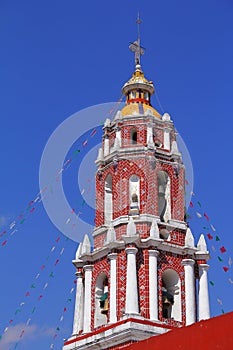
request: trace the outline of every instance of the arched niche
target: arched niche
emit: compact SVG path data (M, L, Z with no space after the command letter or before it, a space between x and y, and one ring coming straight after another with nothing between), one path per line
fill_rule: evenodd
M158 174L158 214L160 218L161 221L166 222L170 219L171 219L171 185L170 178L167 172L163 171L159 171Z
M111 223L112 219L113 211L112 192L112 178L110 174L106 177L105 181L104 196L104 221L106 225L109 225Z
M136 175L132 175L129 180L129 192L130 210L133 211L139 211L140 207L140 178Z
M95 309L94 326L95 328L105 324L107 323L108 305L108 278L106 274L107 273L101 272L103 273L100 273L98 277L97 276L95 291Z
M178 274L175 270L171 269L168 269L163 272L162 277L162 314L163 318L169 319L173 319L177 321L181 321L182 320L181 313L181 284L180 279Z
M137 130L136 128L132 128L130 131L130 143L133 144L137 144L138 139Z

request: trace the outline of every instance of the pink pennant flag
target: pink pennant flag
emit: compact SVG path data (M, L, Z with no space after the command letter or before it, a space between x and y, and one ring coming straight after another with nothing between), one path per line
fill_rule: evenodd
M209 220L209 218L206 213L204 213L204 217L208 220Z
M225 247L223 245L220 249L221 253L225 253L226 251Z

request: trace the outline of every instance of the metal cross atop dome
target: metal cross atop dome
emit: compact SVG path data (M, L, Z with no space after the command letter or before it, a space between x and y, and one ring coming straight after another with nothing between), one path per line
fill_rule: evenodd
M140 59L141 55L143 55L145 51L145 48L141 47L140 44L140 24L142 23L142 19L141 21L140 17L138 12L138 16L136 21L138 29L138 39L129 45L129 49L133 52L135 53L135 65L140 65Z

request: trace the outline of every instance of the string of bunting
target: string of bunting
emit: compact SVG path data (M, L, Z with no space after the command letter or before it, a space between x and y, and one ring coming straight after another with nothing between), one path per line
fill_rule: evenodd
M46 291L51 283L50 281L55 278L55 271L60 262L65 250L65 245L63 244L61 249L57 249L62 240L61 236L57 236L59 237L55 240L55 245L53 245L48 256L46 258L46 262L50 259L52 253L56 251L59 253L55 257L53 263L53 268L49 272L44 283L42 285L42 290L40 289L38 290L36 298L33 305L29 316L25 324L20 331L18 337L18 341L14 344L14 349L16 349L23 338L27 330L27 328L31 323L33 317L38 309L40 302L44 299ZM32 296L32 291L37 289L37 283L38 279L41 275L42 271L46 270L46 263L40 266L40 271L36 274L35 279L25 294L25 298L23 302L19 304L23 306L27 303L25 302ZM15 316L23 310L19 308L15 311ZM64 243L68 243L69 239L64 237ZM13 319L8 323L12 324L14 320ZM4 333L6 333L5 331L4 329Z
M53 336L53 340L49 347L50 349L54 349L55 343L59 337L60 332L61 330L61 326L67 313L70 309L70 305L72 304L72 300L74 293L75 289L73 286L70 290L65 302L62 309L59 319L55 328ZM76 284L76 280L74 280L73 283Z
M18 341L13 345L15 350L19 343L22 339L26 331L26 328L30 325L32 318L36 311L38 307L38 303L44 298L44 295L49 285L51 279L55 277L54 272L55 269L60 262L62 256L65 250L64 244L60 250L59 247L61 239L61 236L58 236L50 250L50 251L45 260L45 262L40 265L40 268L29 287L25 293L24 297L15 311L13 317L9 320L8 324L0 336L0 342L4 336L10 329L10 328L15 322L18 316L22 314L25 306L32 297L34 293L38 288L38 282L39 278L46 269L48 260L49 261L56 251L58 252L57 256L55 257L53 267L46 279L46 281L43 285L42 290L39 290L36 299L34 306L32 307L30 315L27 320L24 326L21 330L18 337L19 337ZM64 238L65 242L67 242L70 240L68 238Z
M230 256L227 257L227 251L226 246L222 244L222 240L214 225L212 223L210 218L207 213L203 210L201 202L197 199L195 199L195 194L196 193L192 192L192 198L189 204L191 210L192 216L188 216L188 220L196 217L200 223L201 227L201 231L207 239L207 245L211 245L211 249L214 255L218 262L222 264L222 271L227 274L228 281L232 286L233 280L229 275L232 264L232 257ZM216 299L221 308L221 313L225 313L223 306L223 301L218 296ZM215 283L213 280L210 280L209 283L211 287L214 287ZM188 184L187 179L185 184Z
M35 211L36 213L36 207L41 203L43 198L48 194L50 190L51 193L53 185L60 181L61 177L61 174L65 172L79 156L80 152L82 152L87 145L90 138L94 137L96 135L97 129L93 128L90 133L89 137L83 140L77 149L73 152L71 156L66 159L61 169L59 169L57 173L53 176L44 188L40 190L37 194L20 213L17 217L12 220L10 224L5 227L0 233L0 247L3 248L7 246L9 241L9 238L15 235L19 230L22 226ZM108 117L115 114L117 110L119 105L122 101L123 96L122 94L113 107L107 113ZM102 121L99 125L103 125ZM83 205L85 204L84 200L82 204Z

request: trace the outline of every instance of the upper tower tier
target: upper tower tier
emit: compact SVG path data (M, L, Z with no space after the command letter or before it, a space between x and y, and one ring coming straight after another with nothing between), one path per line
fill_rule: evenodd
M139 64L136 64L136 68L134 73L133 73L131 78L125 83L122 89L122 93L126 96L126 106L122 110L122 115L124 116L134 112L140 112L139 107L139 102L140 104L141 110L145 109L150 109L154 116L160 119L162 118L160 114L151 106L151 95L155 92L154 86L152 81L148 81L145 77L141 67Z

